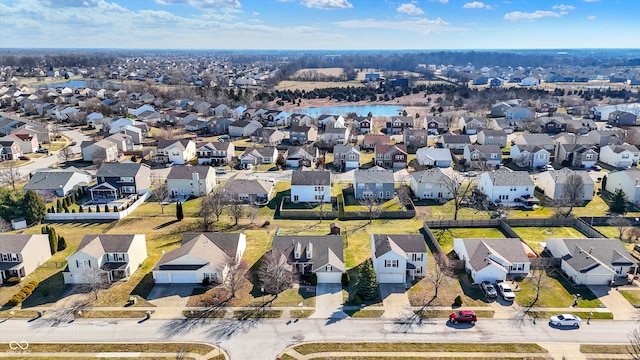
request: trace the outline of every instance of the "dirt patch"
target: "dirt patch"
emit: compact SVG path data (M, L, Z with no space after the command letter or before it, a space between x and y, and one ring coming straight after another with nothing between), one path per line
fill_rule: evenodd
M296 71L292 77L294 79L315 74L337 77L341 75L344 71L344 69L340 67L336 67L334 68L307 68Z

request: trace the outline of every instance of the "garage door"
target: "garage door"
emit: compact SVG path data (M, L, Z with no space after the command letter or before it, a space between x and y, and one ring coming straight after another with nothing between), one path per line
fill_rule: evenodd
M378 282L381 283L402 283L404 282L404 278L403 274L399 273L396 273L392 274L379 274L378 277Z
M196 274L194 273L172 273L172 283L196 283Z
M158 283L169 283L170 281L169 274L167 273L156 273L155 276L155 282Z
M341 278L342 274L337 272L318 272L316 273L317 277L317 282L320 283L337 283L337 284L341 283Z
M585 285L609 285L609 284L611 280L611 275L604 275L594 274L592 275L586 275L585 278Z

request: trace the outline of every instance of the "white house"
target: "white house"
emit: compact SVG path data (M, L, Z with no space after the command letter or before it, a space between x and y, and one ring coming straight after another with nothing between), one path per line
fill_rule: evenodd
M525 78L520 81L520 86L537 86L540 84L540 80L537 78L533 76L530 76Z
M298 170L292 172L291 179L291 201L295 203L300 202L316 202L331 203L331 171L310 171Z
M207 166L197 166L186 165L182 166L173 166L166 178L166 186L170 196L204 196L212 192L216 185L216 177L214 168Z
M451 167L453 160L450 150L445 148L426 147L424 148L419 148L416 152L416 158L419 164L425 166L433 166L441 168L446 168Z
M349 170L359 168L360 158L360 150L359 146L335 145L333 149L334 158L333 163L336 168L339 169Z
M543 190L545 195L551 199L558 200L565 198L565 188L570 184L575 184L577 180L573 180L576 176L581 179L583 186L583 190L580 199L584 201L589 201L593 198L595 185L593 180L586 171L574 171L568 168L564 168L554 171L548 171L538 174L538 179L536 185Z
M238 158L242 165L246 167L247 164L254 166L262 164L272 164L276 161L278 154L277 147L254 147L252 148L247 148Z
M605 190L611 193L615 193L619 189L625 193L629 202L636 203L640 201L640 169L636 168L627 169L627 170L611 172L603 179L603 186Z
M27 276L44 263L51 258L51 253L49 243L48 235L44 234L35 234L31 235L19 234L0 234L0 286L9 279L14 277L23 278Z
M405 284L410 281L414 281L418 277L424 277L426 273L427 257L427 252L425 239L422 235L406 234L371 234L371 257L374 269L379 283L398 283Z
M621 145L611 145L603 146L600 150L599 161L617 168L625 168L637 165L640 155L640 151L636 146L628 144Z
M625 278L630 274L635 275L638 265L635 259L626 249L620 240L604 238L574 239L553 239L546 239L546 247L554 258L562 258L561 269L573 283L580 285L609 285L618 278Z
M518 238L493 238L471 239L454 238L453 248L459 259L464 261L466 270L470 273L471 277L476 284L485 281L495 282L497 280L505 281L507 278L524 277L529 273L530 267L530 261L525 248L526 245Z
M515 164L520 167L534 169L543 167L549 164L550 160L550 152L540 146L534 145L519 145L515 144L510 149L510 157Z
M151 106L147 104L135 104L127 108L127 112L131 115L138 117L138 116L146 111L155 111L155 109Z
M447 185L451 180L447 174L446 174L438 168L431 169L412 173L411 172L410 187L416 197L420 199L447 200L454 198Z
M499 167L502 162L502 153L500 147L497 145L478 145L468 144L464 146L463 154L463 158L465 161L465 165L468 165L473 168L482 169L489 169Z
M200 284L204 282L221 283L226 279L230 266L229 262L233 259L237 262L241 259L246 248L246 237L244 233L191 233L183 234L182 244L178 249L164 253L152 271L155 284L180 283Z
M81 150L83 161L99 161L110 162L117 161L119 157L119 153L118 148L116 143L111 141L107 139L103 139L96 142L86 141L81 143Z
M93 176L84 170L80 170L74 167L69 168L39 169L30 178L28 182L24 187L25 190L33 190L40 194L54 194L61 197L66 195L79 187L86 186L93 181Z
M115 235L92 234L84 236L75 252L67 258L68 267L63 271L64 284L77 284L93 282L96 276L103 276L105 281L113 282L122 279L127 280L142 264L147 257L146 239L144 234L121 234Z
M318 284L341 284L342 275L346 272L343 254L344 246L342 236L338 235L318 235L314 236L306 235L285 236L275 235L272 244L272 251L276 251L282 255L287 259L287 263L291 265L294 273L304 278L312 274L316 274Z
M157 146L156 158L156 162L163 163L171 162L180 165L185 164L196 156L196 144L192 141L188 139L181 139L179 140L160 140Z
M527 172L523 171L513 171L506 169L485 172L481 175L478 185L478 189L482 192L493 202L500 205L509 206L530 206L538 202L534 195L534 184Z

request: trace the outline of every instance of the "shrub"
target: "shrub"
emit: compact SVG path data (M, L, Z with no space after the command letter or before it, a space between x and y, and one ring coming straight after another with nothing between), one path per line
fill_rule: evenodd
M460 295L458 295L454 300L454 301L453 305L457 307L463 306L462 305L462 299Z
M356 305L361 305L362 303L362 301L359 295L356 294L353 298L352 303Z
M61 251L66 249L66 242L64 238L65 237L60 236L58 239L57 247L57 251Z
M90 207L88 207L88 213L91 213L92 212L92 208Z
M263 224L262 226L265 227L270 225L270 221L268 220L266 220Z
M42 296L46 297L49 296L50 292L49 289L44 289L42 292Z
M342 274L341 282L343 287L344 287L348 286L350 282L350 278L347 272Z
M118 207L114 205L113 210L113 212L118 212Z
M84 211L83 207L81 205L79 208L79 213L83 213Z
M314 273L312 273L309 278L309 281L312 286L316 286L317 284L317 275Z

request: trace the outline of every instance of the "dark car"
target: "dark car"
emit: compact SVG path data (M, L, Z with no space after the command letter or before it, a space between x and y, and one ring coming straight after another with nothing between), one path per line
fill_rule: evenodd
M494 285L492 284L488 281L483 281L480 285L483 292L487 298L497 298L497 291Z
M27 160L27 161L31 159L27 156L19 156L19 160Z
M77 144L77 142L75 141L73 141L69 144L72 146L78 145Z
M474 311L461 311L455 312L449 315L449 321L455 324L463 322L474 324L477 320L477 319L476 315Z

